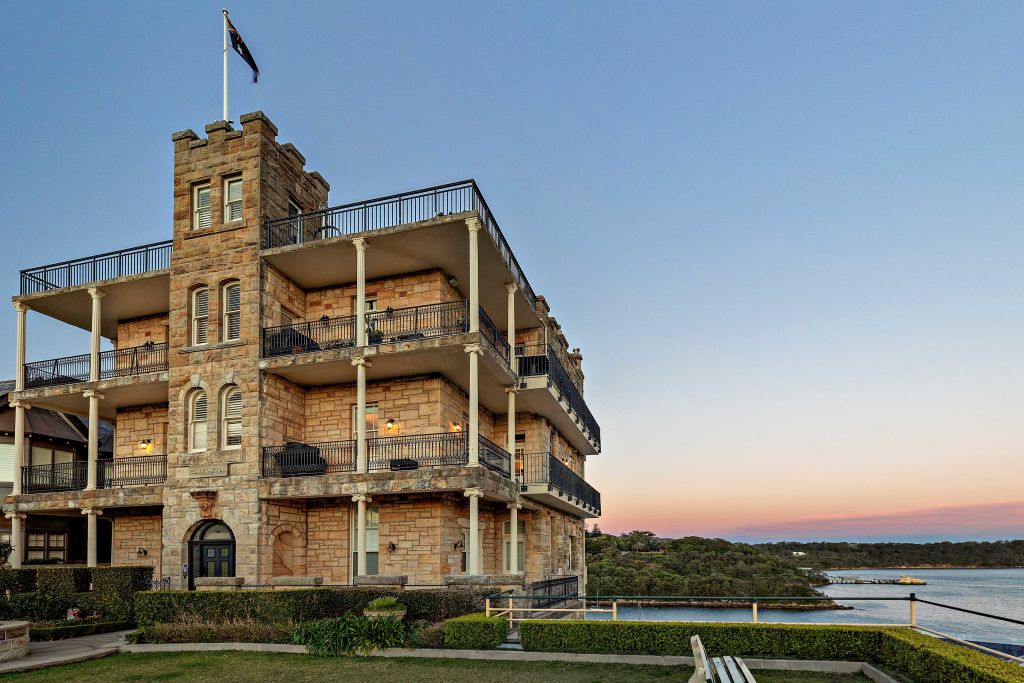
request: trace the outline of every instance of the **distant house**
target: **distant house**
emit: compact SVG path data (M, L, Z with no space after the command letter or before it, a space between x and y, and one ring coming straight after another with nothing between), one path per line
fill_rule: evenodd
M87 426L79 416L43 409L33 409L26 412L26 438L22 488L27 492L37 489L50 491L65 478L70 485L87 459ZM24 534L25 562L70 563L85 562L86 520L80 515L68 515L32 516L28 518ZM14 390L15 381L0 381L0 496L5 497L12 493L14 470L14 411L9 405L9 394ZM100 422L100 459L111 459L113 452L113 429L111 423ZM110 526L101 524L98 529L101 540L99 547L99 561L110 561ZM0 541L11 541L11 521L4 516L0 521ZM101 541L105 532L106 542Z
M803 551L793 551L791 556L798 557L803 557L807 555L807 553Z

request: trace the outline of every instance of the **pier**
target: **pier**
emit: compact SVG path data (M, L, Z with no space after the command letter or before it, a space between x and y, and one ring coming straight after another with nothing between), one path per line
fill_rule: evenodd
M898 578L869 578L832 576L826 575L830 584L854 584L899 585L927 585L926 580L907 576L902 576Z

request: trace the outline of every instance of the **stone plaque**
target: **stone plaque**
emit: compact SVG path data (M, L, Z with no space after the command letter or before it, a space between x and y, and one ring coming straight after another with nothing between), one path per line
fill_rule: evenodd
M189 478L208 477L227 477L229 474L229 465L226 463L204 463L206 464L194 463L189 468Z

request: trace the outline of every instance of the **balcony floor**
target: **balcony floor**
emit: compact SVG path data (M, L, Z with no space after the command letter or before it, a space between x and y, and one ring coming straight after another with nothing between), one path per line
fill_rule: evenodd
M83 396L83 392L90 389L95 389L104 397L99 403L101 419L115 421L118 408L154 404L166 404L168 400L168 371L160 371L116 378L94 382L86 382L30 389L12 395L12 398L25 401L34 407L55 410L81 416L88 416L89 400Z

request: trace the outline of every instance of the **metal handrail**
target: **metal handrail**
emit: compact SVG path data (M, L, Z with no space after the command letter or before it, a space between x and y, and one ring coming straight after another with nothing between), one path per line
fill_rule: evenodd
M152 455L147 456L116 457L111 460L101 460L99 474L99 488L107 488L155 484L161 483L167 479L167 455Z
M94 282L146 273L169 268L173 240L158 242L50 264L21 270L20 293L23 295L88 284Z
M505 365L511 369L509 361L510 346L506 338L491 319L481 307L480 312L480 334L498 354L503 360Z
M168 344L163 342L145 344L141 346L108 350L99 353L99 379L102 380L164 370L168 369ZM25 387L31 388L63 385L91 381L91 354L80 354L78 355L33 362L24 364Z
M522 470L517 472L517 480L521 486L542 485L558 491L560 495L564 495L586 508L600 515L601 509L600 493L581 477L549 452L527 453L522 456ZM517 455L517 470L519 460Z
M70 462L22 466L21 476L22 480L22 491L27 494L34 493L81 490L86 487L88 474L88 463L84 461L74 461Z
M352 347L355 343L355 316L329 317L325 316L318 320L264 328L262 332L262 357L266 358L284 355L291 355L316 351Z
M547 376L551 384L557 391L560 399L565 401L581 423L584 431L600 449L601 441L600 426L591 412L578 387L564 367L555 351L545 344L534 348L523 348L517 359L518 370L521 377L532 376ZM529 353L535 349L538 353Z
M367 340L369 344L389 343L461 334L468 331L468 319L469 303L466 299L400 308L387 308L366 314Z

